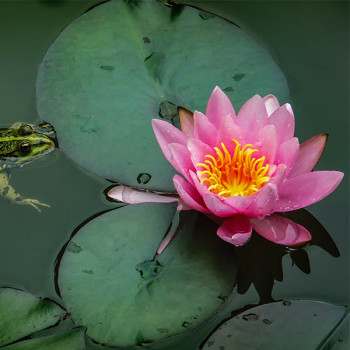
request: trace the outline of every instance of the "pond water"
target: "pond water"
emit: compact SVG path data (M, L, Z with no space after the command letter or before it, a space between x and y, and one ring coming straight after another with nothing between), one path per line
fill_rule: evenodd
M319 133L328 132L329 138L325 152L317 166L317 170L337 170L345 173L345 177L337 190L324 200L311 206L307 209L320 221L333 239L340 252L340 257L334 257L318 246L311 246L306 250L310 261L310 273L304 273L294 264L288 255L283 258L283 281L275 282L272 293L273 299L313 299L340 305L349 304L349 183L348 179L349 157L349 33L348 2L305 1L239 1L234 3L227 1L197 1L194 5L232 20L269 50L285 75L289 84L291 100L296 120L296 134L301 142ZM36 198L51 205L40 213L28 206L14 206L0 199L1 234L0 255L0 285L14 287L61 302L55 290L55 265L57 257L73 232L87 220L98 213L118 207L116 203L107 201L103 192L112 183L78 167L61 150L57 149L45 157L12 172L11 185L25 197ZM7 127L17 121L39 124L36 106L35 83L39 65L50 45L67 25L97 2L93 1L0 1L0 102L1 108L0 127ZM251 286L244 294L237 294L236 288L218 319L228 315L231 311L258 304L260 299L255 287Z

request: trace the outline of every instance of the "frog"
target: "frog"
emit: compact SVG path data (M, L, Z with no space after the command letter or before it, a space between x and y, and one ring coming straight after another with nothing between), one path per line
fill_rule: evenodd
M22 197L10 184L10 178L12 170L21 168L25 165L46 155L54 150L57 145L55 131L51 124L43 122L37 126L33 124L29 124L21 122L16 122L8 128L0 128L0 195L12 204L23 205L29 205L39 212L41 212L41 207L50 207L49 204L43 203L36 199L26 198Z

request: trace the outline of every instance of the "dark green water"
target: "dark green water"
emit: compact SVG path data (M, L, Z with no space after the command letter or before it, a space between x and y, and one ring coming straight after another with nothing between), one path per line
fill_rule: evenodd
M307 209L325 226L337 245L341 255L336 259L317 246L313 246L308 249L311 268L311 274L305 274L295 267L287 255L283 261L284 275L283 282L276 282L273 292L274 298L308 298L338 304L349 304L349 184L348 180L349 158L349 2L301 1L259 1L218 2L202 1L195 4L232 20L268 48L287 77L296 121L296 134L301 142L319 133L326 132L330 135L326 150L317 167L318 170L337 170L345 172L345 178L337 190L324 200ZM92 215L116 206L105 199L103 191L110 183L79 168L61 151L57 150L46 157L12 173L11 184L25 197L38 199L51 205L50 209L44 208L40 214L27 206L14 206L0 199L0 216L1 220L0 237L0 285L18 287L39 296L43 296L58 300L54 285L54 263L57 255L75 228ZM86 11L95 1L2 1L0 3L0 127L6 127L17 121L38 123L35 96L35 85L37 69L49 46L67 24ZM260 301L256 292L252 286L245 295L233 298L228 309L233 310Z

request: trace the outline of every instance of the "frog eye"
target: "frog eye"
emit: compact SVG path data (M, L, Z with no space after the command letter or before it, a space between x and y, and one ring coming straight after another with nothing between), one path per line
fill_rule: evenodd
M20 136L24 136L29 135L33 133L33 130L31 126L29 125L22 125L19 129L18 131Z
M19 152L23 155L27 155L31 150L31 145L28 141L24 141L20 143L19 148Z

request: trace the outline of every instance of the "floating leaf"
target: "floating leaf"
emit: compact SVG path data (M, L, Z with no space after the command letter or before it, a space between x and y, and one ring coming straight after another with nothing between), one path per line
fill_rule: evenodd
M32 333L53 325L57 323L63 315L65 311L55 303L49 300L41 299L30 294L22 291L9 288L0 288L0 346L5 345L31 334Z
M37 102L40 118L54 124L59 138L61 147L75 162L98 175L126 184L154 190L174 191L172 180L174 171L164 157L155 139L151 125L151 118L168 118L178 127L178 118L174 112L178 106L205 111L209 96L216 84L224 89L237 109L254 94L266 95L271 93L276 95L281 102L287 102L288 89L284 76L268 52L231 22L187 6L167 6L155 1L110 1L94 8L65 29L49 49L40 67L37 83ZM140 180L140 174L147 174L149 181Z
M336 330L348 313L348 309L343 306L339 306L316 301L301 300L299 301L281 302L262 305L249 310L224 322L209 338L201 349L219 350L236 348L241 350L262 349L276 350L315 349L320 349L324 343Z
M83 329L75 329L77 330L72 330L66 333L45 337L40 338L30 339L4 347L3 350L60 350L66 349L69 350L81 350L85 349L84 333Z
M75 323L86 326L88 335L96 341L104 344L122 346L150 342L180 333L201 323L219 308L234 286L236 272L232 247L219 239L215 233L216 227L208 218L194 214L160 256L155 256L158 246L166 232L175 210L176 205L147 203L127 206L105 214L91 221L74 236L74 244L82 248L79 253L67 249L61 261L59 271L59 286L64 301Z

